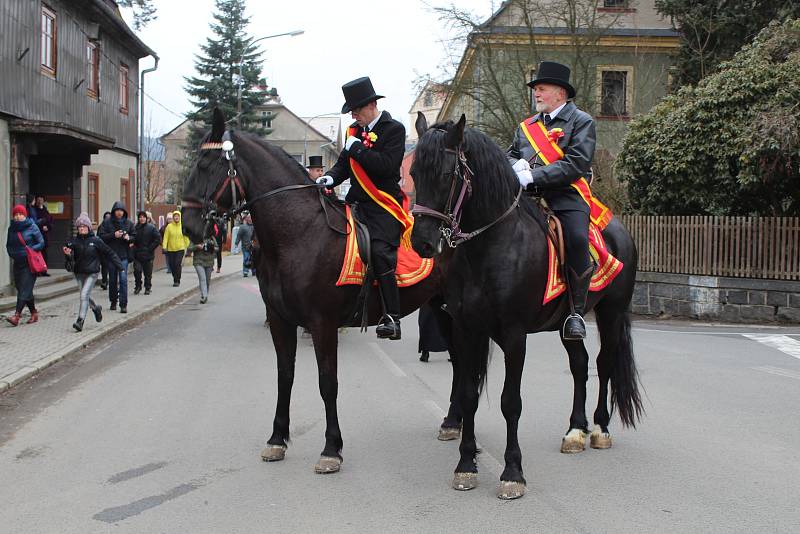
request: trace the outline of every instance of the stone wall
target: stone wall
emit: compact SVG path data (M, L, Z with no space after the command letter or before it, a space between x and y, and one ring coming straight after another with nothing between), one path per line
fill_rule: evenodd
M769 280L643 272L639 271L632 304L632 311L637 314L670 317L680 317L719 320L729 322L769 322L800 323L800 282L794 281Z

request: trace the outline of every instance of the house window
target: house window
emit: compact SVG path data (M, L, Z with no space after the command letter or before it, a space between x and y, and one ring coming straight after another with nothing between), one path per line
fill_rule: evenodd
M128 77L129 73L129 67L121 62L119 70L119 80L120 102L120 112L127 114L129 105L129 81Z
M603 8L611 8L624 9L628 8L628 0L603 0Z
M633 67L618 65L604 65L597 68L596 100L599 104L599 115L604 118L627 120L633 112Z
M86 49L87 57L87 82L88 80L87 91L88 95L93 98L98 99L100 95L99 81L100 69L99 70L100 63L99 58L100 58L98 42L88 41Z
M262 111L261 116L261 122L262 128L271 128L272 116L269 112L265 111Z
M56 60L57 56L56 37L56 17L55 12L43 5L41 9L41 67L43 72L54 76L56 73Z
M426 107L431 107L433 104L433 96L431 92L427 91L424 96L424 100L423 105Z
M626 98L627 72L621 71L603 71L602 78L601 113L603 115L618 116L627 115L626 102Z
M87 207L90 220L95 223L99 223L98 217L99 213L99 175L96 173L88 173L87 195L88 205Z
M120 178L120 200L128 211L130 212L131 207L129 203L130 191L130 180L127 178Z

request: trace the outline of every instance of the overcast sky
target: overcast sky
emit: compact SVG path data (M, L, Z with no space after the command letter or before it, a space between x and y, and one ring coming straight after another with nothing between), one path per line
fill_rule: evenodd
M343 103L340 85L360 76L370 75L377 93L386 96L379 105L408 126L408 111L415 97L413 82L418 75L435 73L446 55L440 40L446 36L444 26L421 0L373 0L369 2L336 2L317 0L292 0L281 3L249 0L247 13L250 17L249 35L254 38L297 30L305 30L303 36L268 39L259 43L264 53L263 75L271 86L277 87L284 104L300 116L308 116L339 112ZM143 41L160 56L159 69L145 77L145 92L174 113L181 114L191 110L184 88L184 76L194 75L194 54L200 52L199 45L212 34L209 26L215 4L213 0L155 0L159 17L139 33ZM181 122L181 118L146 99L145 117L150 119L152 133L163 134ZM500 0L452 0L458 5L488 18ZM141 68L151 67L152 60L148 57L141 62ZM429 0L434 5L448 4L447 0Z

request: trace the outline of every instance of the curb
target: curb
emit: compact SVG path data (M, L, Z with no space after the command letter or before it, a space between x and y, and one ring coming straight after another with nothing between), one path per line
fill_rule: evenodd
M193 293L197 291L197 287L191 287L180 292L168 300L148 309L146 314L141 312L107 329L94 332L67 345L63 348L40 359L32 365L27 365L10 374L0 378L0 395L14 387L28 380L54 364L89 347L102 339L117 333L130 327L146 323L167 309L179 303L187 298ZM236 275L241 275L241 271L235 271L230 273L223 274L215 279L220 282Z

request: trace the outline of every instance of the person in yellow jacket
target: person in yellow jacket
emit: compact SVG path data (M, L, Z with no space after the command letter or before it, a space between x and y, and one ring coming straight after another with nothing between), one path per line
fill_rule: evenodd
M172 212L172 221L165 228L162 243L162 249L166 253L168 265L173 277L173 287L178 287L180 283L182 268L182 260L189 243L189 238L183 234L180 211L176 210Z

